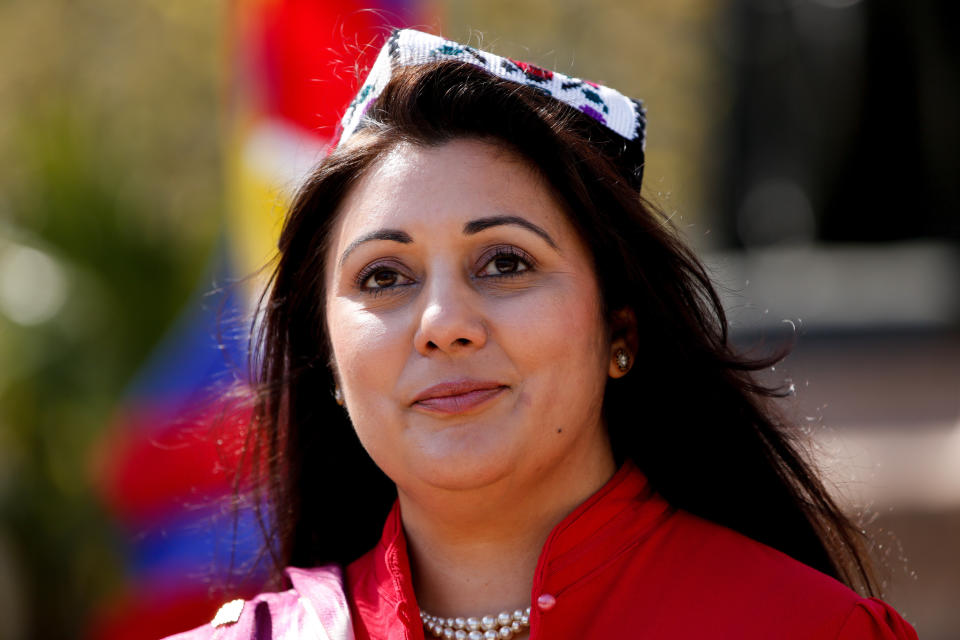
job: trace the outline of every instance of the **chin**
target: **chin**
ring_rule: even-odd
[[[464,490],[481,488],[495,483],[507,476],[516,468],[516,461],[512,453],[513,448],[506,444],[503,439],[495,437],[488,431],[478,437],[474,434],[432,434],[428,441],[415,448],[408,459],[408,473],[421,483],[437,488],[452,490]]]

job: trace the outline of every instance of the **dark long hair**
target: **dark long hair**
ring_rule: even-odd
[[[608,382],[604,400],[604,415],[616,461],[634,461],[657,491],[673,505],[743,533],[870,595],[876,590],[859,530],[840,510],[805,457],[795,429],[780,418],[772,403],[779,390],[758,383],[754,374],[776,362],[776,358],[749,359],[732,348],[723,309],[707,272],[662,214],[640,197],[638,173],[617,137],[585,115],[526,86],[498,78],[468,64],[446,61],[399,70],[366,116],[362,129],[321,163],[296,196],[280,236],[278,262],[261,304],[262,320],[253,338],[255,350],[253,365],[259,385],[249,444],[270,552],[276,568],[350,562],[374,546],[397,490],[364,451],[344,410],[335,403],[325,322],[323,265],[332,222],[347,191],[386,152],[402,142],[432,147],[457,138],[482,138],[510,148],[537,166],[566,206],[568,217],[591,250],[607,319],[620,310],[631,309],[637,321],[637,363],[628,376]]]

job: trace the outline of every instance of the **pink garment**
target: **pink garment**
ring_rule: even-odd
[[[216,626],[212,622],[187,632],[171,636],[166,640],[273,640],[301,638],[315,640],[354,640],[350,614],[342,584],[342,575],[339,567],[332,565],[310,569],[287,568],[285,572],[292,584],[291,590],[275,593],[263,593],[244,603],[238,619]]]

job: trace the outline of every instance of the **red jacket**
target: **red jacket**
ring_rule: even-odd
[[[642,473],[628,464],[594,495],[555,527],[542,550],[533,583],[530,640],[637,638],[652,639],[839,639],[917,639],[916,632],[892,608],[875,598],[864,599],[839,582],[783,554],[728,529],[673,508],[651,491]],[[336,566],[286,570],[293,587],[285,592],[261,594],[251,600],[228,603],[211,623],[177,636],[177,640],[268,640],[276,638],[315,638],[331,640],[422,640],[424,635],[414,594],[399,509],[395,504],[377,547],[347,567],[345,585]],[[553,595],[554,605],[544,612],[536,606],[539,596]]]
[[[863,598],[839,582],[775,550],[724,527],[673,508],[651,491],[643,474],[628,463],[606,485],[556,526],[542,549],[531,593],[530,640],[637,638],[736,640],[762,639],[916,639],[916,632],[890,606],[875,598]],[[424,634],[411,582],[409,563],[398,505],[394,506],[377,547],[347,567],[346,585],[356,640],[423,640]],[[542,594],[553,595],[556,604],[542,612],[536,604]]]

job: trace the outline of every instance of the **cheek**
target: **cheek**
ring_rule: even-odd
[[[600,377],[605,380],[606,365],[605,361],[606,345],[605,327],[600,316],[599,297],[593,281],[580,279],[564,274],[552,286],[543,288],[542,293],[524,304],[501,315],[505,346],[514,361],[527,371],[536,371],[556,381],[580,379],[586,376]]]
[[[350,419],[363,446],[384,472],[393,478],[396,471],[391,454],[396,448],[395,438],[400,425],[396,407],[391,401],[409,350],[404,348],[396,318],[387,318],[369,313],[347,300],[335,299],[328,302],[328,320],[330,339],[343,393]]]
[[[397,371],[402,368],[405,357],[398,327],[394,326],[401,319],[375,315],[365,311],[359,306],[347,300],[335,299],[328,302],[328,325],[333,353],[344,392],[348,394],[362,393],[380,394],[396,380]]]

